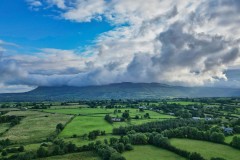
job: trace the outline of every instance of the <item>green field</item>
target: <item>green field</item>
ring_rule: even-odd
[[[63,109],[65,108],[59,109],[48,109],[44,110],[44,112],[55,113],[64,114],[81,115],[102,116],[106,114],[109,114],[114,117],[121,117],[122,113],[126,110],[130,110],[129,111],[131,118],[135,118],[136,115],[142,116],[142,118],[144,114],[149,113],[151,118],[156,119],[161,119],[176,118],[173,116],[168,115],[164,114],[161,114],[153,111],[147,110],[143,111],[145,112],[140,112],[138,111],[140,110],[131,108],[123,109],[117,109],[122,111],[121,112],[121,113],[114,114],[114,110],[116,109],[110,109],[92,108],[86,108],[82,107],[84,108],[79,108]]]
[[[185,160],[185,159],[176,154],[166,150],[152,146],[148,145],[144,145],[146,146],[134,146],[134,150],[132,151],[124,152],[123,155],[127,160]]]
[[[18,143],[21,142],[39,142],[46,139],[47,137],[53,133],[54,133],[57,124],[60,123],[64,124],[68,121],[69,121],[72,116],[67,115],[63,115],[46,113],[35,111],[12,111],[14,112],[10,112],[6,115],[13,115],[24,116],[26,117],[21,120],[20,124],[15,126],[10,129],[6,133],[5,132],[1,138],[2,139],[8,138],[14,142]]]
[[[68,105],[56,105],[49,107],[52,109],[74,109],[88,107],[87,105],[80,105],[72,103],[68,103]]]
[[[105,121],[103,117],[99,117],[81,116],[77,116],[68,124],[60,134],[59,137],[70,137],[75,134],[79,136],[89,133],[90,131],[97,130],[105,130],[107,134],[108,133],[111,133],[114,126],[110,124],[106,121]]]
[[[69,109],[65,108],[67,109],[47,109],[43,111],[45,112],[56,113],[65,114],[80,115],[78,114],[83,115],[87,115],[102,114],[106,114],[111,112],[111,110],[97,108],[91,109],[93,108],[73,108]]]
[[[95,153],[91,152],[82,152],[80,153],[68,154],[66,155],[54,156],[41,159],[37,159],[40,160],[100,160],[100,159]]]
[[[240,134],[236,134],[232,136],[228,136],[225,138],[225,142],[229,144],[230,144],[234,136],[239,136],[240,138]]]
[[[110,110],[111,116],[116,117],[116,116],[121,117],[122,113],[126,110],[128,110],[130,114],[131,118],[135,118],[136,115],[140,116],[138,117],[142,117],[147,113],[149,113],[151,119],[164,119],[175,118],[175,117],[170,115],[158,113],[154,111],[148,110],[144,110],[144,112],[140,112],[139,109],[128,108],[126,109],[117,109],[122,111],[121,112],[121,113],[114,114],[114,110],[116,109],[108,109],[109,112]]]
[[[187,105],[200,104],[199,102],[195,102],[183,101],[169,101],[166,103],[171,104],[175,103],[178,104],[183,105]]]
[[[92,142],[95,142],[99,140],[103,142],[104,142],[104,139],[107,139],[108,140],[113,137],[117,138],[121,138],[118,136],[112,135],[108,134],[110,135],[99,136],[94,140],[85,140],[82,138],[77,137],[79,138],[64,138],[64,141],[67,142],[71,142],[75,144],[80,147],[81,146],[86,145]]]
[[[60,134],[59,137],[63,137],[68,138],[73,136],[74,134],[78,136],[81,136],[90,132],[90,131],[97,130],[103,130],[107,132],[105,133],[112,133],[112,129],[115,127],[130,125],[142,124],[145,123],[154,121],[167,119],[171,118],[175,118],[174,116],[166,115],[167,114],[162,114],[152,111],[147,110],[143,112],[139,112],[139,110],[130,108],[131,109],[118,109],[122,111],[121,112],[121,113],[114,114],[114,109],[89,108],[79,108],[75,109],[48,109],[44,110],[44,112],[53,113],[64,114],[79,115],[73,119],[64,129]],[[131,121],[125,122],[114,122],[113,124],[109,124],[108,122],[104,120],[104,115],[109,114],[113,117],[121,117],[122,113],[126,110],[129,110],[130,116],[132,117]],[[151,118],[149,119],[142,118],[138,119],[134,119],[136,115],[143,117],[145,113],[149,113]]]
[[[196,152],[201,154],[202,156],[208,160],[212,159],[210,158],[213,157],[220,157],[229,160],[239,160],[240,155],[240,151],[231,147],[225,145],[219,144],[204,141],[185,139],[177,139],[175,138],[170,140],[171,144],[178,148],[191,152]]]
[[[4,123],[0,124],[0,134],[4,133],[8,128],[9,130],[10,124],[8,123]]]

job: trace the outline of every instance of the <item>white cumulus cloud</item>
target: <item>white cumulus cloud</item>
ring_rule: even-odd
[[[135,1],[124,0],[41,0],[40,3],[46,5],[51,9],[51,5],[59,9],[59,16],[64,19],[81,23],[95,21],[106,21],[115,26],[113,30],[109,31],[98,36],[95,41],[95,46],[87,48],[84,53],[78,53],[74,50],[43,49],[34,55],[19,55],[3,58],[0,63],[4,64],[12,62],[13,70],[5,68],[5,72],[16,74],[22,69],[21,73],[16,80],[3,82],[14,85],[18,84],[39,86],[37,85],[70,85],[79,86],[97,84],[103,84],[128,81],[137,82],[156,82],[183,85],[200,85],[225,84],[220,82],[228,81],[228,76],[225,72],[230,68],[239,68],[240,61],[239,57],[239,53],[240,32],[238,28],[240,21],[240,4],[238,0],[162,0],[133,0]],[[14,65],[18,66],[15,72]],[[32,1],[28,3],[33,6]]]

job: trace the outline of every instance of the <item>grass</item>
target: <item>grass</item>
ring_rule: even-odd
[[[16,111],[20,109],[16,108],[0,108],[0,112],[7,111]]]
[[[6,130],[10,128],[10,124],[8,123],[4,123],[0,124],[0,134],[4,133]]]
[[[110,124],[106,121],[105,121],[103,117],[99,117],[81,116],[77,116],[68,124],[60,134],[59,137],[70,137],[75,134],[79,136],[89,133],[90,131],[97,130],[105,130],[107,134],[108,133],[111,133],[114,126]]]
[[[201,154],[202,156],[208,160],[209,160],[213,157],[220,157],[229,160],[239,160],[240,152],[240,151],[229,146],[204,141],[185,139],[175,139],[175,138],[170,140],[171,144],[178,148],[191,152],[196,152]]]
[[[105,135],[103,136],[99,136],[94,140],[85,140],[81,138],[77,137],[79,138],[65,138],[64,141],[67,142],[71,142],[78,146],[78,147],[89,144],[89,143],[98,141],[99,140],[103,142],[104,142],[104,139],[107,139],[108,140],[113,137],[118,138],[119,138],[119,136],[111,135]]]
[[[135,109],[131,108],[130,109],[128,108],[124,109],[117,109],[122,111],[121,112],[121,113],[113,114],[115,109],[109,109],[108,112],[109,110],[112,114],[111,115],[115,117],[117,117],[115,116],[121,117],[122,114],[125,110],[129,110],[129,111],[131,118],[135,118],[136,114],[137,115],[141,117],[143,117],[146,113],[150,113],[149,114],[152,119],[165,119],[174,118],[176,117],[164,114],[158,113],[154,111],[148,110],[143,111],[145,112],[140,112],[139,109],[133,108]]]
[[[126,110],[129,110],[131,118],[135,118],[136,115],[142,116],[143,118],[144,114],[149,113],[151,118],[156,119],[163,119],[176,118],[173,116],[168,115],[164,114],[161,114],[153,111],[147,110],[143,111],[145,112],[140,112],[138,111],[140,110],[131,108],[117,109],[122,111],[121,112],[121,113],[114,114],[114,110],[116,109],[110,109],[92,108],[87,108],[83,107],[83,108],[70,108],[63,109],[65,108],[59,109],[48,109],[44,110],[44,112],[55,113],[64,114],[81,115],[101,116],[102,116],[106,114],[111,114],[111,116],[116,117],[121,117],[122,113]]]
[[[85,105],[80,105],[72,103],[71,104],[65,105],[64,106],[60,105],[51,106],[50,108],[53,109],[75,109],[87,107],[89,106]]]
[[[166,103],[171,104],[175,103],[178,104],[183,105],[187,105],[200,104],[199,102],[195,102],[183,101],[169,101]]]
[[[127,160],[186,160],[182,157],[181,157],[178,155],[169,151],[163,149],[148,145],[144,145],[146,146],[134,146],[134,150],[132,151],[124,152],[123,155]]]
[[[24,145],[25,152],[26,151],[28,152],[33,151],[37,151],[41,145],[41,143],[34,143],[32,144]]]
[[[229,136],[225,137],[225,142],[229,144],[230,144],[234,136],[239,136],[240,138],[240,134],[236,134],[232,136]]]
[[[2,139],[8,138],[12,141],[18,143],[28,143],[39,142],[46,139],[49,136],[55,131],[56,127],[57,124],[60,123],[65,124],[72,116],[67,115],[63,115],[46,113],[35,111],[15,111],[13,112],[9,112],[8,115],[12,115],[25,116],[25,118],[21,120],[20,124],[17,125],[13,127],[3,134]]]
[[[132,119],[130,123],[132,125],[138,125],[150,122],[158,121],[165,120],[163,119]]]
[[[57,156],[48,157],[41,159],[37,159],[40,160],[100,160],[100,159],[95,153],[91,152],[83,152],[79,153],[76,153],[63,155]]]
[[[95,108],[94,109],[90,108],[73,108],[69,109],[65,108],[67,109],[47,109],[43,111],[45,112],[54,113],[65,114],[80,115],[78,114],[83,115],[87,115],[102,114],[106,114],[111,112],[105,109]]]
[[[76,117],[65,127],[65,129],[60,133],[59,137],[63,137],[67,138],[72,137],[75,133],[77,136],[81,136],[90,132],[90,131],[97,130],[105,130],[107,134],[108,133],[112,133],[112,129],[115,128],[122,126],[130,125],[134,125],[141,124],[154,121],[167,119],[172,118],[176,118],[173,116],[162,114],[152,111],[139,112],[138,109],[120,109],[122,113],[115,114],[113,114],[115,109],[109,109],[93,108],[95,109],[89,108],[79,108],[77,109],[50,109],[44,110],[44,112],[48,112],[55,113],[64,114],[81,115]],[[110,124],[104,120],[104,116],[110,112],[113,117],[117,117],[117,116],[121,117],[122,114],[125,110],[129,110],[131,117],[134,118],[136,114],[137,115],[140,115],[142,118],[144,114],[149,113],[151,118],[152,119],[133,119],[130,122],[115,122],[112,124]]]

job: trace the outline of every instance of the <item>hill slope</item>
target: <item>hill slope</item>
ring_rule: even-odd
[[[88,100],[95,99],[155,99],[171,97],[231,97],[240,96],[240,89],[228,88],[222,88],[200,87],[190,87],[172,86],[156,83],[120,83],[116,84],[112,84],[99,86],[73,87],[66,86],[60,87],[39,87],[34,90],[25,93],[9,94],[0,94],[0,101],[68,101],[73,100],[90,99]]]

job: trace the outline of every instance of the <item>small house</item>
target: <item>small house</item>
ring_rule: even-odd
[[[222,127],[222,128],[224,131],[224,133],[229,134],[233,134],[233,128],[227,127]]]
[[[21,107],[20,110],[23,111],[27,111],[29,109],[25,107]]]
[[[117,118],[113,117],[112,120],[114,122],[121,122],[123,120],[121,118]]]
[[[200,117],[192,117],[193,120],[200,120]]]
[[[207,121],[209,121],[214,120],[210,117],[205,117],[206,122]]]

